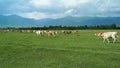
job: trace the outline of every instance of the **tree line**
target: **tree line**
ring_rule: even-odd
[[[84,29],[82,30],[87,29],[120,29],[120,26],[115,25],[117,24],[112,24],[110,25],[103,25],[89,26],[86,25],[82,26],[60,26],[62,25],[56,26],[51,26],[37,27],[23,27],[17,28],[13,27],[1,28],[2,29],[14,29],[27,30],[75,30]]]

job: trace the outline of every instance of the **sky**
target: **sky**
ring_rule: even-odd
[[[80,17],[88,16],[91,17],[120,17],[120,0],[0,0],[0,15],[18,15],[23,17],[36,19],[53,18],[53,19],[65,17],[67,16]]]

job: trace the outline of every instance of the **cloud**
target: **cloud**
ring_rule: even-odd
[[[44,7],[46,7],[44,6],[49,7],[51,5],[51,1],[49,0],[30,0],[29,3],[36,7],[41,7],[39,6]]]
[[[63,17],[67,16],[63,13],[51,14],[44,13],[40,12],[30,12],[28,13],[19,13],[18,15],[26,18],[30,18],[38,20],[39,19],[50,18],[54,19]]]
[[[53,19],[60,18],[67,16],[72,16],[72,15],[75,10],[74,9],[70,9],[62,13],[50,14],[48,13],[36,12],[22,13],[18,14],[18,15],[23,17],[30,18],[38,20],[38,19],[51,18]]]
[[[89,2],[91,0],[61,0],[62,5],[66,8],[70,8],[73,7],[71,8],[76,7]]]
[[[37,19],[45,18],[46,17],[44,13],[36,12],[30,12],[26,13],[20,13],[17,15],[28,18]]]
[[[120,16],[120,5],[119,7],[120,0],[0,0],[0,16],[1,14],[4,15],[11,14],[15,14],[30,18],[38,19],[49,18],[58,18],[68,16],[104,16],[102,17],[107,16]]]
[[[68,15],[69,15],[73,13],[74,9],[69,9],[71,10],[68,10],[64,13]]]

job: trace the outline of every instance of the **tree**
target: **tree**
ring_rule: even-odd
[[[112,29],[116,29],[117,25],[116,27],[116,24],[112,24],[111,27]]]

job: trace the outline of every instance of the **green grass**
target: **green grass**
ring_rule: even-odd
[[[55,37],[41,36],[43,37],[37,36],[33,33],[24,33],[10,32],[8,33],[0,32],[0,68],[120,68],[120,40],[118,39],[116,43],[110,43],[108,44],[107,42],[103,43],[103,40],[94,35],[96,33],[94,32],[105,31],[117,31],[119,34],[120,37],[120,31],[118,30],[79,30],[79,34],[78,35],[74,34],[69,35],[61,34],[60,33]]]

